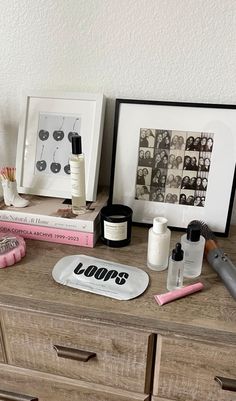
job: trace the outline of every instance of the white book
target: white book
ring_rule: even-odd
[[[0,203],[0,221],[11,222],[45,227],[49,227],[93,233],[97,231],[97,227],[100,223],[100,209],[107,204],[108,196],[106,188],[98,192],[97,201],[90,204],[88,212],[81,215],[76,215],[72,213],[72,209],[70,204],[63,204],[64,200],[59,198],[46,197],[35,195],[20,195],[30,201],[29,205],[24,208],[18,208],[11,206],[5,206],[3,199]]]

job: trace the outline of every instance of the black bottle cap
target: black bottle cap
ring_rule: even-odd
[[[175,249],[173,249],[172,254],[172,260],[176,261],[180,261],[184,259],[183,258],[184,253],[181,247],[181,243],[176,243]]]
[[[72,154],[81,154],[82,152],[81,136],[79,135],[74,135],[71,137],[72,147]]]
[[[187,230],[187,240],[191,241],[192,242],[198,242],[200,238],[201,230],[200,225],[199,225],[196,223],[192,223],[188,225]]]

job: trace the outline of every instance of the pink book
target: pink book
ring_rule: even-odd
[[[70,230],[62,229],[51,227],[38,226],[34,225],[3,221],[0,221],[0,233],[9,233],[20,236],[24,238],[46,241],[51,242],[81,246],[93,248],[95,245],[97,238],[97,233],[89,233],[81,231]]]

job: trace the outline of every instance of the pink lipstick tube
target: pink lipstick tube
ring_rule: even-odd
[[[200,282],[193,284],[185,287],[162,294],[156,295],[154,295],[154,297],[156,301],[159,305],[163,305],[177,299],[184,297],[188,295],[199,291],[203,289],[204,287],[202,283]]]

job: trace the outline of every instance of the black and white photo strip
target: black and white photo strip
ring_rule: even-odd
[[[140,200],[204,207],[207,193],[208,179],[211,163],[211,158],[214,140],[214,133],[179,131],[143,128],[140,131],[137,168],[136,188],[135,199]]]

